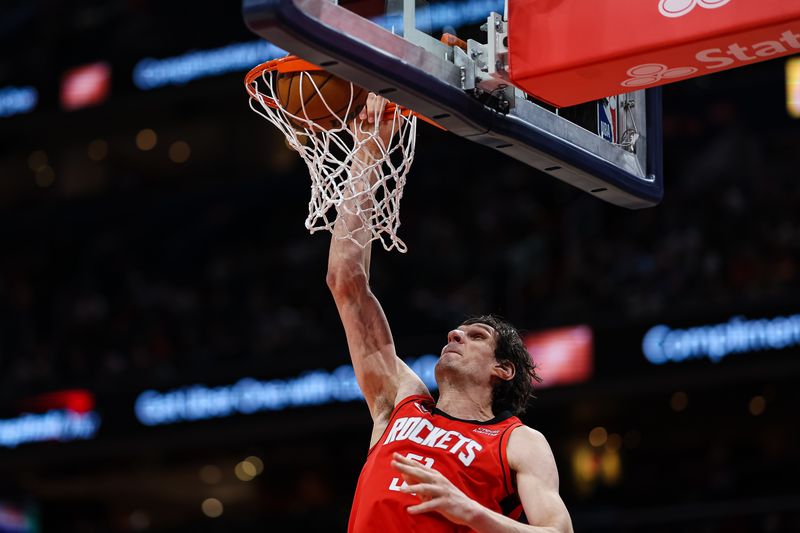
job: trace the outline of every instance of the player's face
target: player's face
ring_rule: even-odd
[[[438,364],[439,370],[452,369],[457,369],[460,374],[468,374],[474,381],[490,383],[496,361],[494,354],[496,345],[496,332],[491,326],[480,323],[462,325],[448,333],[447,343],[442,350],[440,359]]]

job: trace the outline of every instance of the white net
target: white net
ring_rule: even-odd
[[[305,72],[297,73],[302,77],[299,84],[301,109],[295,114],[291,114],[280,105],[277,92],[277,75],[266,69],[249,83],[250,107],[285,134],[289,147],[298,152],[307,165],[311,178],[311,197],[305,226],[312,233],[321,230],[333,231],[337,212],[343,210],[355,216],[360,223],[348,228],[348,233],[344,237],[362,246],[379,239],[386,250],[407,251],[406,246],[397,234],[400,224],[399,209],[407,174],[413,161],[416,136],[417,117],[399,106],[388,105],[382,117],[375,116],[372,123],[365,121],[346,121],[345,117],[355,116],[361,109],[354,109],[354,97],[360,90],[350,82],[350,103],[346,111],[340,115],[333,111],[320,92],[314,77]],[[323,127],[307,119],[304,105],[310,95],[302,95],[302,87],[314,87],[319,99],[334,118],[332,127]],[[393,133],[387,145],[379,134],[379,120],[391,125]],[[365,229],[369,238],[363,239]]]

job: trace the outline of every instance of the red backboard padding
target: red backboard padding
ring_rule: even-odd
[[[777,57],[800,53],[800,0],[638,0],[627,2],[615,0],[513,0],[509,4],[509,69],[512,82],[527,92],[554,105],[562,107],[721,71]]]

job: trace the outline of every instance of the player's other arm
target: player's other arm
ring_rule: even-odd
[[[509,465],[516,474],[516,485],[529,525],[520,523],[485,507],[468,497],[439,472],[397,454],[393,458],[393,467],[400,471],[407,483],[401,490],[419,496],[421,503],[408,507],[408,513],[415,514],[437,512],[454,523],[464,525],[479,533],[572,533],[573,529],[568,512],[558,493],[558,475],[551,450],[543,436],[533,429],[523,426],[513,431],[506,449]]]
[[[380,422],[386,423],[396,401],[411,394],[428,394],[427,388],[411,369],[397,357],[389,325],[382,308],[369,286],[369,277],[371,246],[368,242],[371,235],[365,230],[353,231],[362,224],[354,213],[359,206],[354,201],[339,208],[329,253],[327,282],[336,303],[345,331],[349,349],[357,380],[366,400],[379,437],[381,431]],[[365,120],[364,128],[375,127],[368,118],[380,117],[385,100],[371,94],[368,98],[367,105],[359,120]],[[368,164],[378,147],[376,142],[369,142],[357,153],[354,162],[354,168],[368,168]],[[391,127],[381,123],[383,142],[387,144],[391,136]],[[365,175],[363,182],[359,185],[362,189],[373,184],[373,176]],[[358,244],[347,238],[348,233],[356,240]]]
[[[554,456],[548,443],[541,433],[527,426],[522,426],[513,431],[507,446],[507,455],[510,468],[515,472],[517,489],[519,496],[532,531],[546,531],[556,533],[573,533],[573,527],[568,511],[559,493],[559,478]]]

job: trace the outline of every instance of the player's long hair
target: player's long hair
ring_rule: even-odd
[[[515,368],[515,374],[513,378],[507,381],[499,380],[493,389],[493,411],[496,415],[504,411],[509,411],[516,415],[524,413],[530,401],[534,396],[534,382],[541,382],[541,378],[536,372],[536,365],[524,344],[517,329],[507,321],[496,315],[484,315],[471,318],[463,322],[464,326],[477,323],[489,325],[496,331],[496,338],[495,359],[499,362],[511,362]]]

